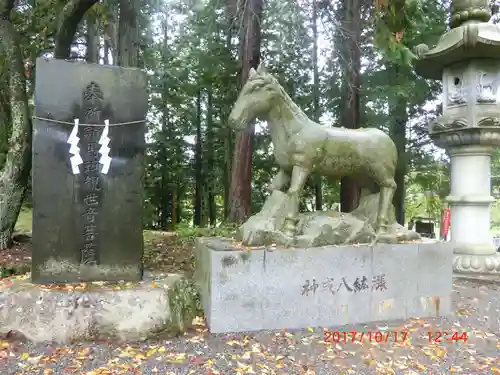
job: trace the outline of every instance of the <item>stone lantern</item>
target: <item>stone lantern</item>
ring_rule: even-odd
[[[491,15],[487,0],[453,0],[451,6],[451,29],[440,38],[436,47],[432,49],[425,45],[417,45],[416,52],[418,58],[415,68],[417,74],[425,78],[443,80],[443,114],[429,125],[429,135],[436,145],[446,150],[451,159],[451,194],[446,198],[451,207],[451,239],[454,243],[454,257],[453,268],[455,272],[466,273],[500,273],[500,257],[497,253],[490,235],[490,205],[496,200],[491,195],[490,179],[491,171],[491,155],[494,149],[500,145],[500,105],[498,87],[500,76],[500,28],[493,24],[488,23]]]

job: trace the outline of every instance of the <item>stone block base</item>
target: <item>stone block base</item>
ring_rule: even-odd
[[[196,247],[196,271],[195,280],[200,290],[207,323],[212,333],[252,331],[266,329],[297,329],[311,327],[326,327],[416,317],[445,316],[451,314],[452,272],[453,248],[450,243],[418,243],[390,245],[382,244],[374,246],[347,246],[304,248],[283,248],[263,247],[246,249],[237,243],[221,238],[199,238]]]
[[[10,332],[16,332],[35,342],[50,342],[65,343],[77,341],[100,339],[141,340],[159,332],[167,331],[173,334],[184,331],[191,323],[197,312],[197,289],[180,275],[150,276],[144,281],[136,283],[125,283],[111,284],[102,282],[70,285],[36,285],[29,282],[29,274],[23,277],[6,278],[0,281],[0,336]]]
[[[453,271],[458,273],[489,274],[500,274],[500,254],[496,253],[488,255],[464,254],[454,254],[453,261]]]

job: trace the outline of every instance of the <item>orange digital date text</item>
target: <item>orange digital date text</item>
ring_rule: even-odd
[[[404,342],[408,339],[409,333],[408,331],[374,331],[376,332],[369,331],[365,332],[363,331],[324,331],[324,343],[349,343],[362,342],[364,341],[380,343],[396,342],[400,343]]]

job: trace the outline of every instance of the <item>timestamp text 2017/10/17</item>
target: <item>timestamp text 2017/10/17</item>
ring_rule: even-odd
[[[378,331],[374,332],[368,331],[369,332],[347,331],[324,331],[324,342],[329,343],[345,343],[352,342],[350,343],[360,342],[360,343],[365,341],[369,342],[386,343],[390,341],[401,343],[406,341],[408,337],[409,333],[408,331]]]

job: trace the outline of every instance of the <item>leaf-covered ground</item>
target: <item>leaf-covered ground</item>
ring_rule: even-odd
[[[490,281],[484,282],[455,279],[453,299],[455,315],[451,318],[413,319],[408,321],[365,326],[356,326],[344,328],[347,332],[358,331],[354,344],[349,335],[346,344],[342,336],[340,343],[324,343],[324,330],[320,328],[297,331],[267,331],[255,333],[220,335],[210,335],[202,324],[183,336],[175,339],[161,339],[135,344],[121,344],[110,342],[98,342],[66,346],[48,345],[34,345],[13,339],[0,342],[0,374],[145,374],[180,375],[231,374],[409,374],[500,374],[500,324],[499,320],[500,296],[500,283]],[[428,332],[445,332],[467,333],[467,341],[429,343]],[[386,343],[377,343],[366,338],[369,332],[400,332],[399,342],[395,342],[393,333]],[[360,331],[366,332],[363,342],[359,342]],[[409,332],[406,341],[402,341],[402,331]]]

